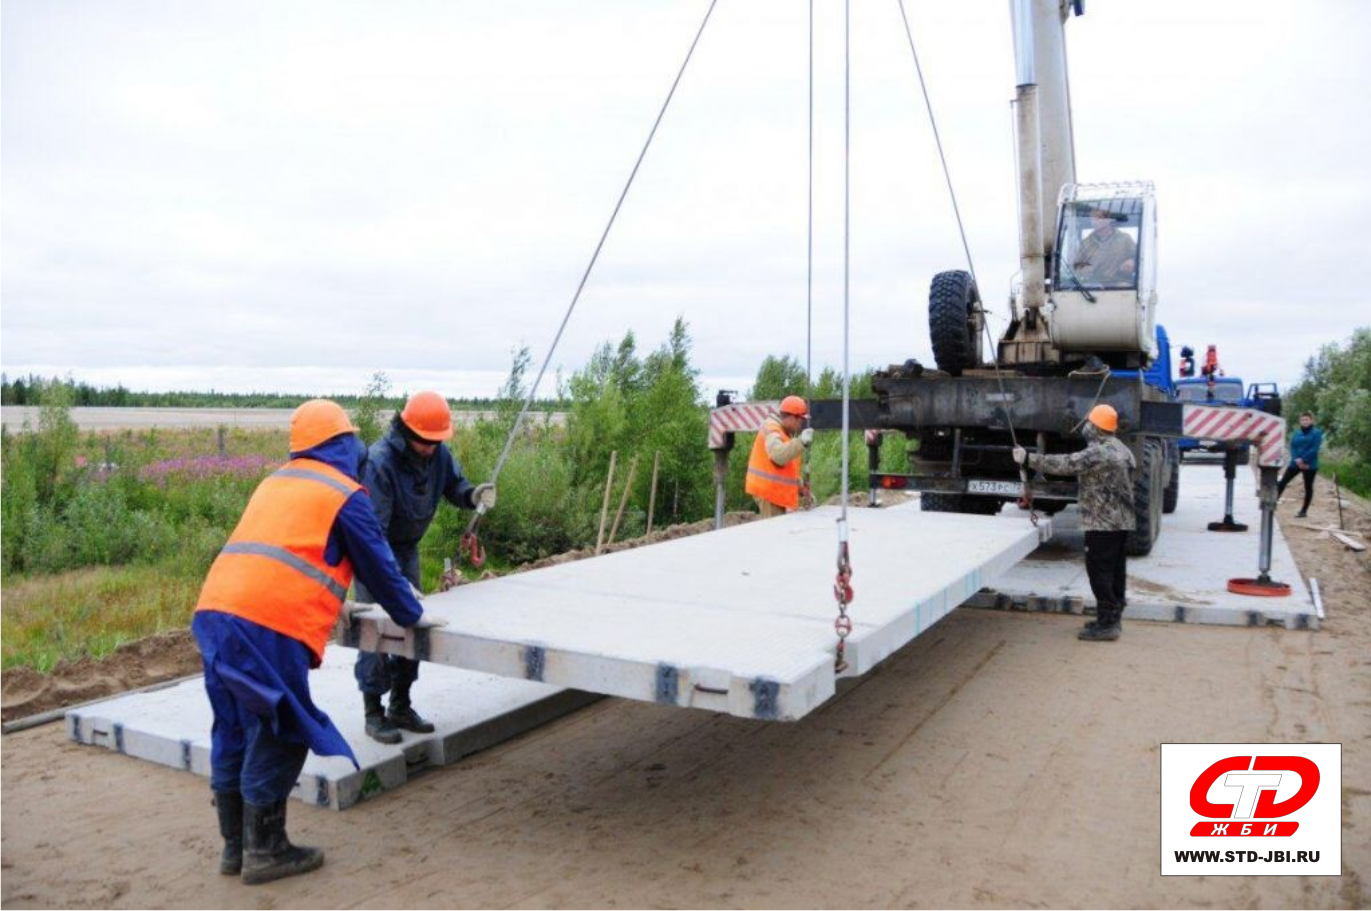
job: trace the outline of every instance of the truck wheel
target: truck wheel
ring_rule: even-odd
[[[1166,447],[1171,473],[1170,479],[1164,491],[1163,498],[1163,514],[1173,514],[1178,506],[1180,471],[1180,459],[1178,445],[1169,442]]]
[[[1126,544],[1126,553],[1130,556],[1144,556],[1150,553],[1160,528],[1161,498],[1160,472],[1164,457],[1161,445],[1156,439],[1144,440],[1142,451],[1142,463],[1134,482],[1135,529],[1129,534]]]
[[[931,342],[937,367],[953,376],[959,376],[964,369],[976,366],[979,359],[978,334],[975,327],[975,315],[980,303],[978,291],[969,272],[958,270],[940,272],[935,275],[930,286],[928,311]]]

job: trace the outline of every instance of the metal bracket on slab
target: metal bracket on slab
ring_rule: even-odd
[[[655,702],[674,705],[678,703],[679,695],[679,672],[677,668],[664,662],[657,666],[654,694]]]
[[[756,718],[766,720],[776,720],[779,716],[779,682],[760,677],[755,679],[748,685],[754,696],[754,708],[753,713]]]
[[[525,679],[540,682],[544,680],[545,658],[545,649],[540,646],[529,645],[524,647],[524,653]]]

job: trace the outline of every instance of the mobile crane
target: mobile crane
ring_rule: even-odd
[[[1262,409],[1183,403],[1176,396],[1165,332],[1157,323],[1157,206],[1152,182],[1077,183],[1065,45],[1065,22],[1083,14],[1083,0],[1010,0],[1016,61],[1015,118],[1021,279],[1009,294],[1010,323],[1002,337],[986,352],[986,312],[971,268],[940,272],[931,280],[928,315],[935,370],[911,359],[874,374],[875,399],[850,402],[848,427],[867,432],[872,500],[880,488],[918,490],[922,509],[991,515],[1011,501],[1052,514],[1077,499],[1073,480],[1030,475],[1011,460],[1014,444],[1043,453],[1069,453],[1085,446],[1078,432],[1093,405],[1110,404],[1119,414],[1121,439],[1132,449],[1136,464],[1134,497],[1137,525],[1127,545],[1131,556],[1148,554],[1160,531],[1162,513],[1175,507],[1180,437],[1220,442],[1253,441],[1261,471],[1262,526],[1258,578],[1231,580],[1230,589],[1269,595],[1290,589],[1269,579],[1276,476],[1284,450],[1284,420]],[[760,404],[720,404],[711,417],[710,435],[720,507],[734,432],[754,428]],[[880,431],[896,431],[918,441],[909,473],[879,472]],[[841,401],[811,402],[812,427],[830,431],[843,427]]]

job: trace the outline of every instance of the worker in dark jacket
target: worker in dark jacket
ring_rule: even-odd
[[[355,573],[395,622],[407,628],[421,621],[422,609],[397,565],[357,475],[366,450],[344,410],[331,400],[312,400],[293,412],[290,431],[290,462],[261,481],[230,538],[209,570],[191,626],[203,657],[205,686],[213,711],[211,779],[224,846],[219,870],[253,884],[308,872],[324,862],[321,849],[292,845],[285,833],[286,804],[309,751],[357,760],[348,744],[325,713],[312,703],[307,680],[308,670],[318,667]]]
[[[1299,418],[1299,428],[1292,435],[1290,441],[1291,462],[1278,483],[1278,496],[1283,494],[1286,487],[1297,474],[1302,475],[1304,486],[1304,495],[1302,507],[1295,517],[1305,518],[1313,496],[1315,478],[1319,465],[1319,453],[1322,443],[1322,431],[1314,425],[1314,416],[1309,412],[1303,412]]]
[[[1090,641],[1116,641],[1121,634],[1121,618],[1126,602],[1126,544],[1129,533],[1135,529],[1132,472],[1136,464],[1132,452],[1117,436],[1118,414],[1111,406],[1102,404],[1092,409],[1082,430],[1088,445],[1084,450],[1067,455],[1027,454],[1023,447],[1014,447],[1014,461],[1049,475],[1078,476],[1078,501],[1085,538],[1087,576],[1097,603],[1097,620],[1086,624],[1078,638]]]
[[[441,499],[463,509],[492,508],[497,500],[493,484],[473,485],[463,474],[462,468],[444,442],[453,436],[451,412],[446,400],[436,392],[427,391],[413,395],[392,422],[389,433],[370,447],[363,476],[377,518],[403,572],[417,592],[420,581],[419,543],[434,518]],[[399,743],[402,729],[418,733],[431,733],[435,727],[412,708],[411,689],[419,674],[419,662],[404,657],[361,652],[354,671],[363,696],[367,735],[384,744]],[[356,600],[366,603],[375,599],[364,583],[357,586]],[[388,708],[382,706],[382,695],[390,693]]]

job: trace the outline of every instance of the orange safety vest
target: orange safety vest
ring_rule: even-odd
[[[801,458],[797,457],[782,467],[775,464],[766,453],[766,437],[773,430],[780,433],[783,442],[789,442],[790,438],[776,418],[768,418],[755,439],[746,474],[745,489],[746,493],[790,510],[798,509],[801,480]]]
[[[362,486],[330,465],[311,459],[294,459],[261,481],[235,529],[210,568],[195,610],[211,610],[236,615],[308,645],[318,666],[353,577],[351,562],[346,559],[331,567],[323,557],[334,521],[346,500]]]

